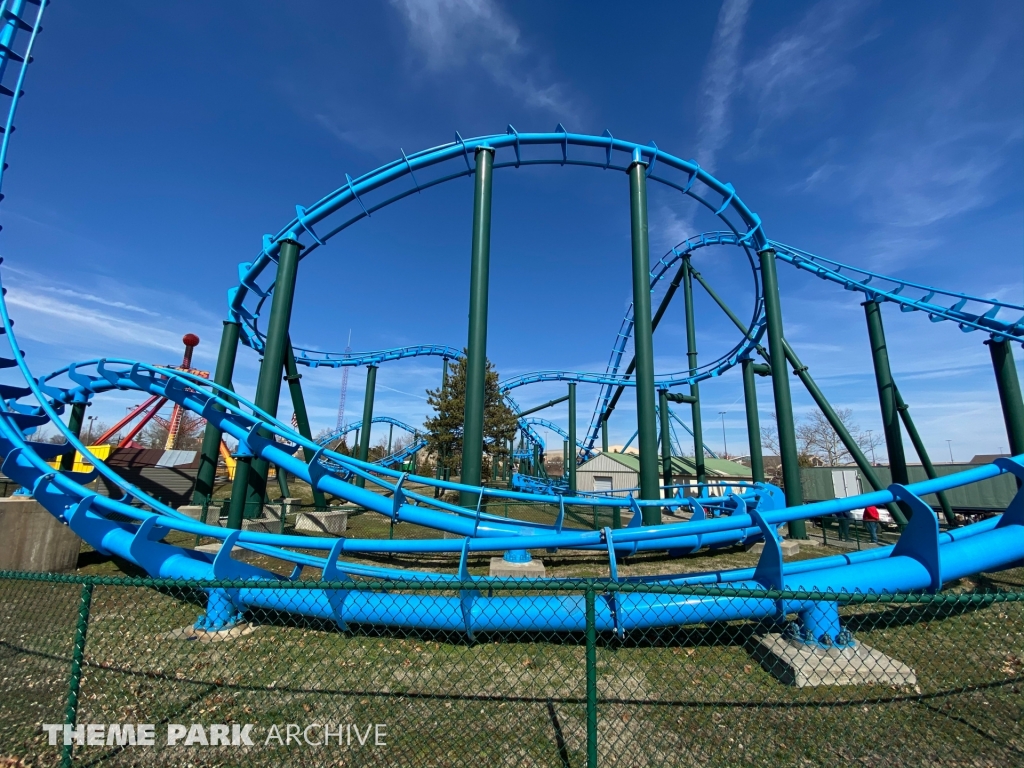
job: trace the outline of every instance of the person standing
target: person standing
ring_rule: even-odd
[[[842,511],[835,514],[837,519],[839,532],[839,541],[850,541],[850,523],[852,516],[849,511]]]
[[[873,505],[868,505],[864,511],[863,520],[868,531],[871,543],[878,544],[878,531],[880,516],[877,507]]]

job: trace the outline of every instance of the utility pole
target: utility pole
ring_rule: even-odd
[[[718,413],[721,417],[723,437],[723,458],[728,458],[727,444],[724,417],[727,413],[726,410]]]
[[[949,451],[950,459],[950,464],[954,463],[953,453],[952,451],[951,444],[952,440],[948,439],[946,440]]]

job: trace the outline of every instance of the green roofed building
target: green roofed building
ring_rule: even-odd
[[[639,455],[630,453],[601,453],[577,468],[577,489],[582,492],[615,493],[625,496],[639,487]],[[705,458],[705,463],[708,482],[720,487],[711,490],[714,496],[724,492],[731,482],[750,482],[752,477],[750,468],[728,459]],[[673,483],[679,485],[696,482],[696,471],[693,458],[672,456]]]

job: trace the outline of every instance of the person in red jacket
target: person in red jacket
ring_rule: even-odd
[[[877,507],[871,504],[864,509],[863,520],[867,528],[872,543],[878,543],[878,529],[880,517]]]

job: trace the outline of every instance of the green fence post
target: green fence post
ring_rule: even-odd
[[[93,588],[92,582],[85,582],[82,587],[72,653],[72,660],[69,678],[69,685],[64,723],[74,728],[76,726],[82,670]],[[66,744],[62,746],[61,761],[62,768],[68,768],[72,765],[73,749],[73,744]]]
[[[359,439],[359,451],[358,456],[359,460],[364,462],[368,461],[368,454],[371,436],[372,420],[375,391],[375,385],[377,366],[368,364],[361,432]],[[359,487],[365,487],[365,477],[357,476],[354,483]]]
[[[636,392],[638,435],[640,499],[655,500],[660,498],[654,368],[653,335],[650,289],[650,269],[646,175],[647,164],[643,161],[640,150],[636,149],[629,167],[631,232],[633,308],[634,312],[634,343],[636,367]],[[644,506],[642,514],[644,526],[661,524],[661,508],[656,506]]]
[[[494,149],[487,147],[478,147],[475,154],[476,167],[475,175],[470,292],[469,325],[462,458],[460,480],[464,485],[479,486],[481,482],[486,374],[486,350],[488,306],[491,209]],[[460,491],[460,506],[474,508],[477,495],[470,491]]]
[[[597,733],[597,702],[596,615],[595,605],[596,599],[594,584],[588,580],[585,595],[586,627],[586,724],[587,764],[588,768],[595,768],[598,764]]]
[[[783,326],[774,248],[767,248],[759,253],[764,300],[774,398],[776,409],[777,427],[787,507],[795,507],[803,504],[803,497],[791,397],[784,346]],[[788,523],[788,532],[791,538],[807,539],[805,522],[800,520]]]

